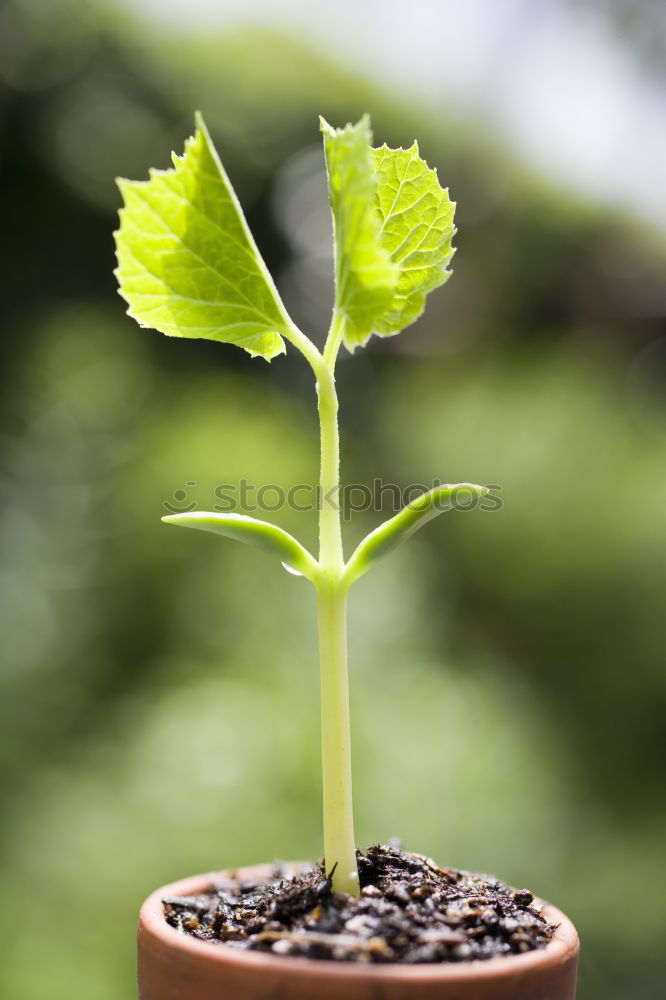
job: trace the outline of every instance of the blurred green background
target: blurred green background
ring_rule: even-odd
[[[339,366],[345,479],[350,483],[464,481],[502,484],[502,512],[448,513],[354,588],[350,630],[357,837],[361,846],[393,836],[444,863],[493,872],[550,898],[573,917],[584,941],[579,1000],[646,1000],[663,995],[665,634],[666,568],[666,214],[663,210],[663,134],[644,123],[665,120],[664,9],[660,3],[473,3],[479,23],[456,26],[456,4],[418,1],[387,10],[374,3],[332,5],[299,20],[299,4],[255,3],[243,18],[234,4],[113,4],[8,0],[0,12],[0,198],[2,207],[1,676],[0,710],[2,995],[15,1000],[117,1000],[134,995],[134,926],[139,902],[154,886],[194,872],[275,858],[317,857],[321,850],[317,661],[311,589],[257,552],[203,535],[168,530],[158,518],[179,489],[205,510],[218,483],[309,483],[317,473],[317,440],[312,379],[294,352],[268,365],[228,346],[166,339],[127,320],[112,274],[118,174],[138,178],[182,148],[195,108],[202,108],[264,255],[297,322],[321,339],[332,300],[329,228],[316,114],[339,125],[369,110],[378,141],[401,146],[415,137],[459,204],[455,275],[417,327],[344,360]],[[560,120],[525,104],[529,91],[545,94],[536,53],[546,35],[566,103]],[[282,510],[274,520],[313,543],[315,517]],[[437,74],[451,60],[462,81],[476,51],[475,94]],[[349,546],[383,516],[357,515],[348,526]],[[609,97],[608,120],[585,110],[591,93]],[[588,83],[572,94],[570,59],[589,69]],[[547,33],[536,8],[560,28]]]

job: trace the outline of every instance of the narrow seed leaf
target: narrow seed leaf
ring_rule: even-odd
[[[384,336],[396,334],[415,321],[424,312],[426,295],[449,279],[451,272],[447,268],[454,252],[451,243],[456,231],[453,222],[455,204],[450,200],[448,192],[440,187],[436,170],[432,169],[420,158],[418,145],[415,141],[409,149],[390,149],[386,145],[372,151],[377,187],[378,206],[382,218],[381,243],[399,269],[397,288],[389,308],[375,326],[374,332]]]
[[[197,511],[164,516],[162,520],[168,523],[216,533],[232,539],[251,544],[277,557],[289,571],[313,580],[317,572],[317,563],[309,552],[291,535],[276,525],[244,515],[231,513],[227,514]]]
[[[378,210],[377,189],[370,149],[371,135],[369,120],[367,114],[355,125],[348,124],[342,129],[333,129],[325,120],[321,119],[330,201],[333,218],[335,251],[336,311],[344,318],[344,341],[350,350],[365,343],[382,316],[390,307],[397,289],[398,268],[390,259],[389,251],[383,247],[380,240],[381,218]]]
[[[151,170],[148,182],[118,181],[125,205],[120,212],[120,228],[115,234],[118,263],[116,273],[120,293],[129,305],[128,312],[141,326],[156,329],[169,336],[201,338],[233,344],[269,361],[286,350],[281,334],[289,329],[289,318],[251,234],[237,198],[217,154],[201,116],[197,114],[195,135],[186,141],[184,156],[173,155],[174,169]]]
[[[457,500],[461,501],[466,496],[481,496],[489,492],[488,488],[473,484],[461,483],[453,485],[443,485],[436,487],[413,500],[396,515],[383,523],[362,540],[348,561],[344,575],[347,583],[351,583],[365,573],[378,560],[387,554],[439,514],[454,507]]]

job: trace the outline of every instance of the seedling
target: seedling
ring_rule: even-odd
[[[452,507],[459,492],[480,496],[488,490],[472,484],[438,486],[416,499],[368,535],[345,561],[341,533],[338,410],[334,367],[342,344],[351,352],[366,345],[371,335],[393,336],[411,324],[424,311],[426,295],[449,279],[452,250],[454,204],[419,154],[417,142],[408,149],[372,148],[369,117],[338,130],[321,121],[335,244],[335,305],[323,351],[292,322],[261,256],[201,116],[197,114],[195,135],[187,141],[183,157],[173,156],[174,169],[151,171],[148,182],[118,181],[125,202],[116,236],[120,292],[136,322],[170,336],[206,339],[233,344],[268,361],[285,352],[285,341],[302,354],[312,369],[316,382],[320,429],[319,550],[317,559],[298,540],[276,525],[240,514],[196,512],[173,514],[162,519],[169,523],[208,531],[256,545],[278,558],[286,569],[310,581],[317,591],[321,681],[324,855],[336,892],[359,893],[353,828],[346,616],[348,588],[380,559],[436,515]]]

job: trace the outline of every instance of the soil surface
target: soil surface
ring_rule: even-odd
[[[345,961],[418,963],[481,960],[520,953],[544,947],[556,929],[542,918],[531,891],[513,889],[494,877],[439,866],[428,857],[377,844],[366,851],[357,851],[361,892],[358,898],[332,892],[331,882],[322,865],[308,866],[296,875],[287,874],[278,864],[272,877],[259,883],[230,879],[215,885],[209,893],[191,897],[168,897],[163,900],[167,922],[180,931],[206,941],[276,954]]]

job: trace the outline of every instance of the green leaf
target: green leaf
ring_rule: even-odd
[[[416,141],[409,149],[391,149],[385,146],[372,151],[377,187],[377,199],[382,222],[380,237],[381,243],[399,269],[397,288],[390,305],[373,331],[383,336],[397,334],[417,319],[424,310],[426,295],[446,281],[452,272],[447,268],[454,252],[451,243],[456,231],[453,222],[455,206],[439,183],[436,170],[432,169],[420,158],[418,145]]]
[[[350,350],[366,343],[372,333],[387,336],[396,334],[415,321],[424,309],[427,294],[445,282],[450,275],[448,265],[454,252],[451,243],[455,230],[453,219],[455,205],[439,184],[437,173],[420,158],[416,141],[409,149],[370,148],[371,136],[368,116],[356,124],[337,131],[321,120],[334,225],[336,268],[336,310],[344,321],[343,341]]]
[[[329,196],[333,218],[335,250],[336,310],[344,321],[344,341],[350,350],[365,343],[386,311],[391,307],[398,281],[398,268],[390,259],[389,251],[381,245],[380,234],[382,221],[378,210],[377,189],[370,148],[371,134],[367,114],[355,125],[349,124],[342,129],[334,129],[322,118],[321,123],[328,178]]]
[[[382,524],[363,539],[350,558],[345,569],[345,580],[349,584],[367,572],[376,561],[386,555],[436,516],[453,507],[466,495],[473,497],[483,496],[489,492],[487,487],[466,483],[451,485],[441,485],[421,495],[407,505],[396,515]]]
[[[163,522],[211,532],[236,540],[251,544],[279,558],[285,568],[312,581],[317,574],[318,566],[311,554],[290,534],[273,524],[244,515],[231,513],[226,514],[207,512],[186,512],[162,517]]]
[[[290,328],[290,321],[248,227],[237,198],[218,157],[201,116],[197,114],[195,135],[187,141],[183,157],[173,156],[174,169],[150,171],[149,181],[139,182],[118,179],[125,205],[120,212],[120,228],[116,233],[119,291],[129,305],[128,313],[142,325],[172,336],[207,339],[234,344],[269,361],[286,349],[281,335]]]

